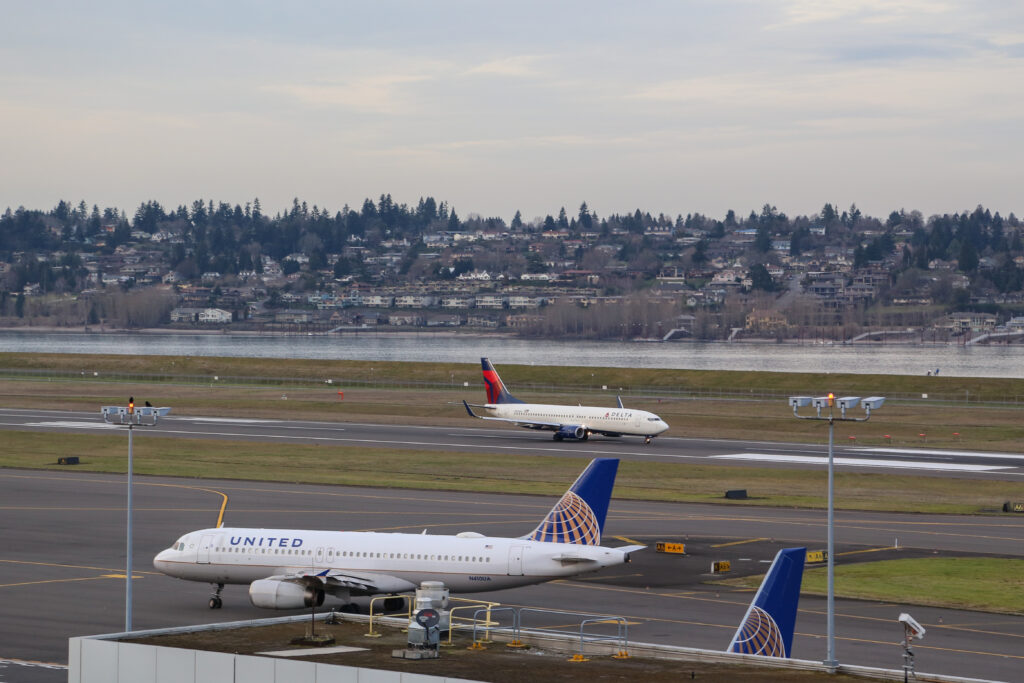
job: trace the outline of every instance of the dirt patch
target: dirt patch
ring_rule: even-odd
[[[337,644],[366,649],[347,653],[303,656],[295,659],[366,668],[462,678],[493,683],[519,683],[526,681],[632,682],[677,683],[681,680],[696,680],[713,682],[740,681],[776,682],[826,680],[832,681],[855,680],[848,676],[780,669],[767,669],[721,664],[659,660],[636,657],[620,660],[605,656],[589,656],[588,662],[569,662],[570,654],[536,648],[512,649],[499,642],[490,643],[483,651],[467,649],[471,642],[469,635],[456,635],[453,647],[442,647],[440,659],[411,661],[392,657],[392,650],[406,647],[406,634],[396,628],[384,627],[380,638],[366,638],[367,623],[343,621],[335,624],[316,623],[317,633],[333,635]],[[304,648],[291,644],[292,638],[304,636],[309,626],[308,621],[249,628],[151,637],[128,641],[144,644],[244,654]]]

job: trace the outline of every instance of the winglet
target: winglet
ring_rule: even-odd
[[[593,460],[533,532],[523,538],[530,540],[587,545],[599,545],[605,521],[619,461],[613,458]]]
[[[806,552],[806,548],[781,549],[776,556],[749,608],[726,651],[738,653],[790,658],[790,655]]]

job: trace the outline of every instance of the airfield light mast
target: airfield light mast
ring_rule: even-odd
[[[831,392],[822,397],[792,396],[788,400],[796,418],[802,419],[828,421],[829,427],[828,452],[827,539],[827,653],[823,665],[834,671],[838,665],[835,652],[834,566],[834,421],[866,422],[870,418],[872,410],[880,408],[885,401],[884,397],[874,396],[862,399],[852,396],[838,398]],[[859,402],[866,414],[863,418],[847,417],[846,412],[848,408],[852,409]],[[799,408],[811,405],[816,409],[816,414],[812,416],[798,414]],[[840,409],[840,416],[835,416],[833,409],[837,404]],[[828,409],[828,415],[822,415],[822,409]]]
[[[101,406],[101,414],[105,423],[114,424],[112,417],[117,416],[119,425],[124,425],[127,417],[128,441],[127,489],[126,572],[125,597],[125,632],[132,631],[132,619],[133,529],[133,427],[147,425],[143,420],[144,417],[152,420],[147,426],[155,426],[159,417],[166,415],[171,411],[168,407],[153,408],[147,400],[145,407],[136,408],[133,396],[129,398],[127,407],[121,406]]]

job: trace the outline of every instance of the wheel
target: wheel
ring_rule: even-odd
[[[210,609],[220,609],[222,606],[222,601],[220,597],[211,597],[209,601],[209,605]]]
[[[589,438],[590,434],[589,432],[585,432],[583,436],[581,437],[581,441],[587,441]]]
[[[561,434],[556,432],[553,436],[553,440],[556,441],[561,441],[564,439],[563,438]]]
[[[651,439],[650,437],[646,437],[644,442],[645,444],[649,444],[651,443]]]

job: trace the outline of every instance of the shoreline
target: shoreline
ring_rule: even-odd
[[[667,341],[657,338],[640,338],[626,339],[521,337],[512,332],[477,330],[428,329],[381,329],[363,328],[334,331],[234,330],[225,328],[211,329],[190,329],[161,327],[132,329],[89,326],[79,327],[41,326],[18,326],[14,327],[0,327],[0,334],[47,334],[60,335],[187,336],[259,338],[274,337],[307,337],[342,338],[350,336],[372,336],[410,338],[428,336],[434,338],[467,338],[521,340],[525,342],[574,341],[594,343],[659,344],[685,346],[693,344],[744,346],[802,346],[819,348],[840,347],[950,348],[967,346],[964,341],[956,340],[911,341],[863,339],[852,341],[798,339],[752,338],[729,340],[708,340],[689,338]],[[1019,346],[1024,348],[1024,339],[986,342],[983,346],[1012,347]]]

